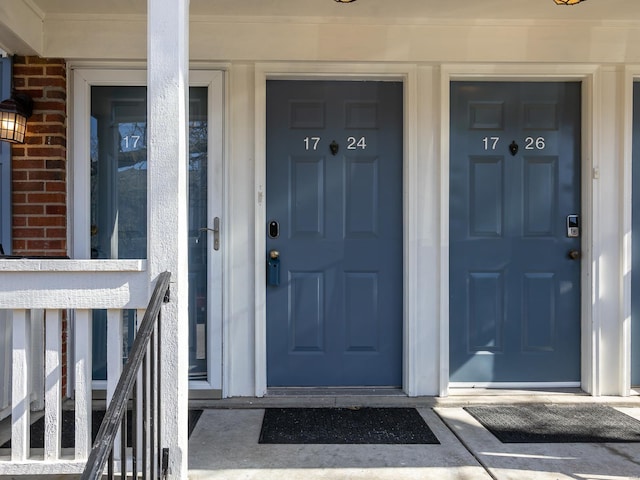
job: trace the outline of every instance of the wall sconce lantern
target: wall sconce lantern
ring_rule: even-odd
[[[557,5],[574,5],[586,0],[554,0]]]
[[[11,98],[0,102],[0,141],[6,141],[12,143],[24,143],[27,120],[32,114],[33,110],[33,100],[27,94],[13,94]]]

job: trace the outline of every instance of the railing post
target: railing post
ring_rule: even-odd
[[[122,371],[123,355],[123,325],[122,310],[112,309],[107,310],[107,372],[107,406],[112,399],[118,381]],[[114,442],[114,460],[120,460],[120,445],[121,437],[118,433]]]
[[[62,385],[61,378],[62,334],[60,310],[47,310],[45,320],[45,416],[44,461],[53,461],[60,458],[61,448]]]
[[[30,310],[16,309],[13,313],[13,349],[12,396],[12,444],[11,455],[12,461],[23,461],[29,459],[30,447],[30,400],[31,354],[30,347],[31,333]]]
[[[75,458],[80,461],[88,458],[91,447],[92,377],[92,318],[90,310],[78,309],[75,316]]]
[[[30,377],[31,385],[31,409],[34,411],[40,411],[44,409],[44,399],[45,383],[44,371],[42,370],[45,360],[45,329],[44,325],[45,317],[45,311],[42,309],[31,309],[31,363],[34,367]]]

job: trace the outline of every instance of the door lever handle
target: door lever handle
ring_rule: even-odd
[[[205,227],[199,229],[200,232],[209,231],[213,232],[214,238],[214,250],[218,251],[220,247],[220,217],[215,217],[213,221],[213,228]]]

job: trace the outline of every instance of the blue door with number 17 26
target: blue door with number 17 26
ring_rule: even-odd
[[[581,84],[574,82],[453,82],[451,87],[450,196],[450,381],[465,384],[534,383],[577,384],[580,380],[580,282],[581,260],[580,157]]]

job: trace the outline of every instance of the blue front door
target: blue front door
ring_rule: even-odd
[[[450,194],[450,381],[455,382],[487,383],[510,382],[579,382],[580,376],[580,231],[567,228],[580,228],[580,119],[581,92],[579,83],[515,82],[453,82],[451,91]]]
[[[631,385],[640,387],[640,82],[634,82],[633,89],[633,137],[632,160],[632,260],[631,287],[631,306],[632,312],[631,335]]]
[[[269,270],[271,283],[267,285],[267,386],[400,386],[402,379],[403,258],[402,185],[402,84],[397,82],[305,81],[274,81],[267,81],[267,214],[265,263],[270,251],[279,251],[279,273]]]

